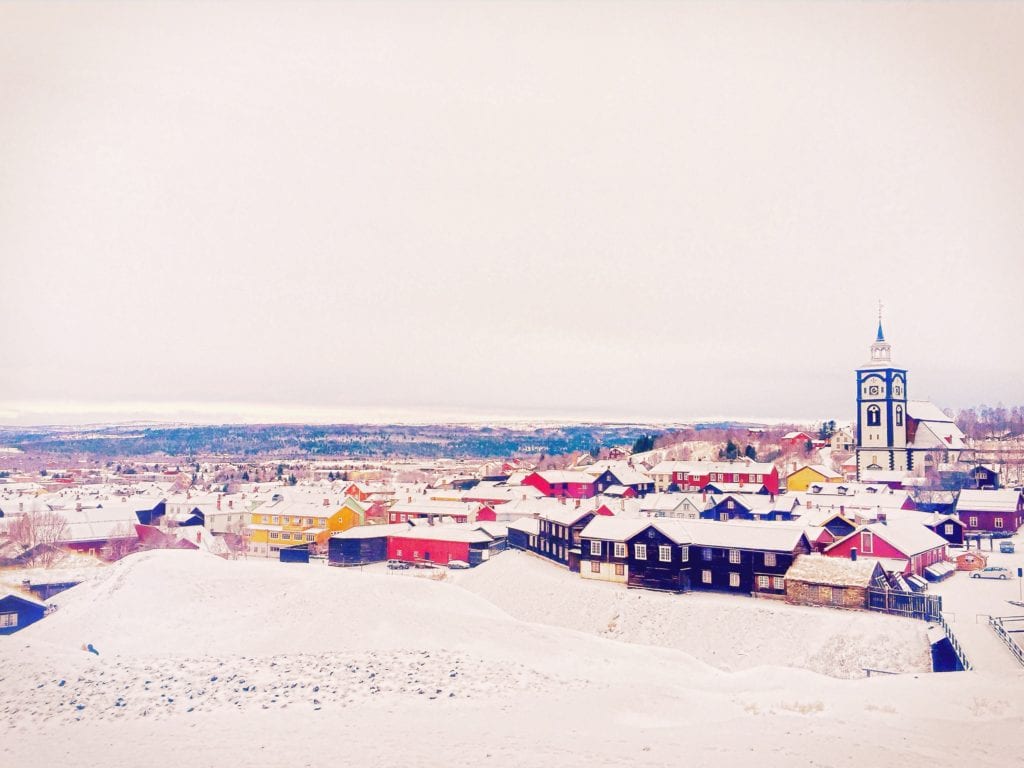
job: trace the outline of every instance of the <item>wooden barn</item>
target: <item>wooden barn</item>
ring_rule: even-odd
[[[342,532],[334,534],[328,539],[328,564],[336,566],[358,566],[378,562],[382,562],[388,558],[388,536],[410,532],[411,526],[407,522],[397,524],[367,525],[354,527]]]
[[[473,566],[480,564],[491,556],[494,539],[482,530],[477,529],[473,530],[460,526],[418,526],[401,533],[393,534],[388,537],[387,559],[395,559],[413,563],[446,565],[453,560],[461,561]]]
[[[877,584],[885,585],[885,572],[878,560],[864,558],[856,560],[828,557],[818,554],[812,554],[798,557],[785,575],[785,602],[793,604],[864,610],[868,609],[868,588]]]
[[[43,618],[46,612],[46,608],[44,604],[26,597],[9,593],[0,595],[0,635],[7,635],[12,634]]]

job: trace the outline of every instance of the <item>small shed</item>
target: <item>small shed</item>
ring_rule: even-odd
[[[973,571],[982,569],[987,566],[988,555],[979,550],[970,550],[956,555],[954,559],[957,571]]]
[[[789,604],[823,606],[852,609],[866,609],[868,605],[868,589],[878,577],[884,579],[884,570],[877,559],[844,559],[812,554],[798,557],[786,573],[785,579],[786,589],[785,600]]]
[[[12,634],[41,619],[46,614],[46,608],[43,603],[11,593],[0,595],[0,635]]]

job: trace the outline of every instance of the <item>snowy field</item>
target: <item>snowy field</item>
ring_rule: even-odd
[[[1024,753],[1024,689],[1019,680],[979,673],[935,675],[924,672],[844,681],[802,669],[840,652],[812,647],[847,631],[865,660],[869,644],[900,645],[918,637],[900,622],[856,623],[846,612],[800,610],[738,598],[645,594],[598,583],[575,588],[577,578],[523,555],[502,555],[479,569],[437,581],[383,572],[226,561],[196,552],[166,551],[130,556],[91,581],[54,598],[61,608],[46,620],[0,641],[0,766],[151,766],[482,765],[811,765],[931,766],[964,763],[1008,765]],[[547,583],[564,589],[555,612],[541,605]],[[80,650],[86,642],[97,647],[99,657]],[[884,648],[879,662],[897,657]]]

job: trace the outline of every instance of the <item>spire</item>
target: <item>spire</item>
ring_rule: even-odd
[[[876,339],[876,342],[883,342],[885,341],[882,324],[882,313],[883,305],[880,299],[878,305],[878,327]]]

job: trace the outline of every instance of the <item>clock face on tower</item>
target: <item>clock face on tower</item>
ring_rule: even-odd
[[[880,391],[880,390],[879,386],[873,385],[869,387],[869,394],[872,395],[878,395]]]

